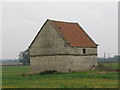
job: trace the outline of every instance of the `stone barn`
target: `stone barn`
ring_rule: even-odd
[[[89,70],[96,65],[97,65],[97,45],[88,35],[82,28],[78,23],[69,22],[57,21],[51,20],[47,20],[42,27],[32,42],[29,47],[30,55],[30,63],[31,73],[39,73],[48,70],[55,70],[59,72],[68,72],[85,70]]]

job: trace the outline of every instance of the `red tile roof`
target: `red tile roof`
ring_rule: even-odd
[[[95,43],[87,34],[79,25],[78,23],[72,23],[66,22],[56,21],[50,20],[54,26],[55,26],[57,30],[61,35],[66,42],[69,43],[70,46],[83,47],[97,47],[97,43],[96,45]]]

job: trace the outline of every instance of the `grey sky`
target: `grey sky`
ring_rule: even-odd
[[[78,22],[97,44],[99,44],[98,51],[98,56],[102,57],[105,51],[107,56],[108,56],[109,52],[111,56],[116,55],[118,52],[118,11],[117,2],[98,2],[87,2],[81,3],[83,2],[69,3],[59,3],[56,2],[52,3],[45,2],[45,3],[40,2],[36,3],[27,3],[23,2],[25,3],[4,3],[2,9],[2,29],[3,27],[2,36],[2,46],[3,52],[2,58],[17,58],[20,51],[24,51],[28,47],[43,24],[46,20],[46,19],[50,19],[74,22]]]

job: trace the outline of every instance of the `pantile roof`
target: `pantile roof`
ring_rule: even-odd
[[[97,43],[96,45],[95,43],[88,35],[81,27],[78,23],[65,22],[59,21],[50,20],[49,21],[53,23],[51,24],[55,24],[54,25],[59,33],[60,33],[63,38],[70,46],[83,47],[97,47]]]

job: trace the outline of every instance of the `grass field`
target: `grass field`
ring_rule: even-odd
[[[119,65],[120,67],[120,63],[100,63],[106,67],[107,67],[111,69],[118,69],[119,68],[120,69]]]
[[[22,74],[28,74],[29,72],[29,66],[3,66],[2,69],[2,87],[5,88],[118,88],[118,72],[102,73],[98,73],[101,71],[94,71],[78,72],[62,73],[58,73],[42,75],[36,75],[26,76],[22,76]]]

